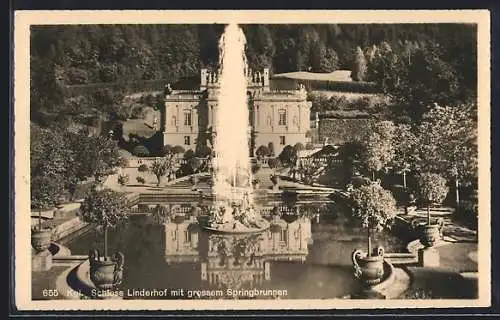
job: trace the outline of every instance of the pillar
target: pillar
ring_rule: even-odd
[[[208,69],[204,68],[202,69],[201,70],[201,81],[200,86],[202,87],[206,87],[207,85],[207,70]]]
[[[47,249],[43,251],[32,255],[32,271],[38,272],[41,271],[47,271],[51,269],[52,265],[52,255]]]
[[[424,267],[439,267],[440,265],[440,258],[439,253],[436,249],[432,247],[427,247],[429,248],[425,248],[419,249],[418,254],[418,260],[419,266]]]
[[[269,85],[269,68],[264,68],[264,76],[263,74],[264,81],[263,85],[266,87],[270,86]]]

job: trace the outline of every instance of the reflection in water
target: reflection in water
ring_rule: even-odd
[[[196,217],[192,216],[181,222],[168,222],[164,224],[165,236],[165,260],[169,263],[189,262],[201,264],[201,280],[206,281],[209,287],[238,289],[242,287],[251,287],[260,286],[266,281],[271,280],[270,267],[271,261],[305,261],[308,253],[308,245],[311,241],[311,221],[306,217],[292,216],[286,220],[276,215],[271,221],[271,228],[258,234],[236,235],[211,234],[200,230]]]
[[[132,208],[129,222],[109,232],[108,239],[110,248],[118,249],[125,254],[124,279],[121,290],[169,290],[169,295],[164,297],[130,296],[125,299],[231,299],[236,297],[228,291],[286,290],[286,295],[238,295],[237,298],[325,299],[338,298],[355,291],[357,283],[353,276],[351,257],[352,250],[366,246],[366,236],[342,206],[334,203],[276,202],[267,201],[259,210],[271,225],[268,230],[250,235],[228,235],[208,232],[199,226],[207,219],[211,203],[187,201],[183,203],[143,203]],[[102,237],[97,237],[92,231],[66,243],[73,254],[87,254],[90,247],[102,248]],[[378,234],[374,241],[392,253],[404,249],[404,243],[387,232]],[[203,290],[222,292],[217,297],[202,295]]]

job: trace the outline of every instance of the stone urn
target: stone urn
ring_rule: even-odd
[[[280,180],[279,175],[275,174],[272,174],[270,177],[270,179],[273,184],[273,189],[278,189],[278,185]]]
[[[198,175],[194,174],[196,175],[191,176],[191,182],[194,188],[196,188],[199,182],[199,178]]]
[[[207,180],[207,184],[209,187],[213,187],[214,185],[214,181],[211,175]]]
[[[422,244],[426,247],[431,247],[435,245],[438,241],[442,239],[442,235],[444,224],[444,220],[439,218],[435,224],[425,224],[420,226],[420,240]]]
[[[31,243],[33,247],[37,252],[41,252],[46,250],[50,247],[52,234],[52,229],[48,228],[44,228],[40,229],[33,229],[31,233]]]
[[[90,252],[89,256],[90,266],[90,278],[97,288],[102,289],[112,289],[116,287],[121,284],[123,276],[123,271],[124,257],[122,253],[116,252],[112,257],[108,257],[108,259],[104,259],[104,257],[100,256],[97,250],[95,250]]]
[[[384,273],[383,260],[384,262],[384,251],[382,247],[374,249],[372,254],[373,255],[369,256],[364,252],[360,250],[355,250],[352,254],[352,261],[354,268],[354,273],[355,277],[359,279],[364,286],[372,286],[380,283]]]
[[[258,179],[254,179],[253,181],[252,179],[252,185],[254,190],[257,190],[258,189],[260,185],[260,181]]]

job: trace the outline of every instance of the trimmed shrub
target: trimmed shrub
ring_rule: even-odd
[[[256,174],[260,169],[261,168],[260,165],[256,164],[253,164],[251,168],[252,174]]]
[[[132,151],[132,154],[138,157],[147,157],[150,155],[150,151],[143,145],[138,145],[134,147]]]
[[[173,152],[176,154],[181,154],[185,153],[185,149],[181,146],[179,145],[177,145],[173,147]]]
[[[258,158],[262,158],[269,155],[270,153],[269,148],[263,145],[262,145],[258,147],[255,153]]]
[[[141,176],[137,176],[136,179],[137,182],[143,184],[145,183],[145,179]]]
[[[212,152],[212,149],[209,147],[205,145],[197,145],[196,150],[196,156],[205,158],[206,157],[210,156]]]
[[[295,162],[296,156],[296,152],[292,146],[290,145],[286,145],[283,149],[279,156],[278,155],[279,159],[283,164],[288,165]]]
[[[184,159],[191,159],[195,157],[195,154],[193,150],[190,149],[188,150],[184,153]]]
[[[123,186],[124,186],[128,183],[129,179],[129,175],[127,174],[123,174],[125,175],[120,174],[118,177],[118,183]]]
[[[280,160],[277,158],[271,158],[268,160],[268,164],[271,169],[276,169],[280,167],[281,165]]]
[[[174,150],[172,146],[167,144],[168,145],[164,145],[162,149],[162,156],[164,156],[170,153],[174,153]]]
[[[299,142],[295,144],[294,147],[293,147],[296,152],[304,150],[305,147],[304,146],[302,143]],[[307,132],[306,135],[307,137]]]

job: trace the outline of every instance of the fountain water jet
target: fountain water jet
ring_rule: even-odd
[[[252,189],[251,183],[252,179],[248,145],[249,138],[249,119],[247,89],[247,67],[245,53],[246,40],[243,31],[235,24],[228,24],[219,42],[219,63],[220,73],[217,115],[215,121],[215,133],[214,144],[215,156],[213,160],[215,205],[212,211],[212,218],[206,228],[223,232],[246,232],[259,231],[269,227],[269,223],[260,217],[253,208]]]

